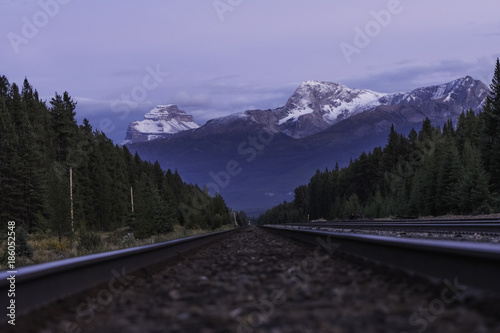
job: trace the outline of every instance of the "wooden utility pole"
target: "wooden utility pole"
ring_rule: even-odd
[[[132,213],[134,213],[134,209],[133,194],[133,188],[132,185],[130,189],[131,195],[131,209]]]
[[[71,229],[73,233],[74,231],[74,210],[73,201],[72,182],[72,169],[71,165],[69,170],[70,176],[70,207],[71,225]]]

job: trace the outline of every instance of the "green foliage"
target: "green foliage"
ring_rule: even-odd
[[[28,232],[52,232],[61,240],[64,236],[73,236],[72,224],[76,230],[84,231],[79,237],[83,252],[98,245],[93,233],[99,231],[111,231],[130,226],[139,238],[171,231],[177,223],[189,228],[215,228],[232,222],[225,201],[218,195],[211,197],[195,186],[184,183],[177,171],[163,171],[158,162],[152,163],[142,160],[138,154],[133,155],[128,148],[115,145],[104,133],[93,129],[86,118],[81,126],[75,120],[76,103],[66,91],[60,96],[57,92],[48,105],[38,97],[38,93],[25,78],[21,89],[15,84],[10,84],[6,76],[0,76],[0,192],[8,195],[0,195],[0,231],[6,231],[6,221],[14,220]],[[71,217],[70,185],[70,167],[72,171],[73,221]],[[135,211],[132,215],[131,188],[134,189]],[[185,215],[181,207],[186,208],[190,213]],[[202,202],[193,201],[197,197],[202,197]]]
[[[173,227],[176,222],[176,212],[170,204],[161,198],[155,185],[147,175],[143,174],[136,182],[134,188],[134,198],[136,198],[134,204],[134,212],[131,225],[132,230],[136,238],[141,239],[149,237],[156,234],[166,233],[172,231]]]
[[[27,231],[21,226],[16,228],[16,256],[25,257],[31,259],[33,256],[33,248],[28,243],[28,239],[29,239]]]
[[[237,226],[242,227],[247,226],[250,221],[249,217],[248,217],[244,211],[240,211],[238,212],[234,212],[236,216],[236,222]]]
[[[359,198],[354,192],[348,199],[345,205],[344,211],[345,209],[344,216],[351,218],[356,218],[362,214],[360,202],[359,204]]]
[[[480,149],[485,169],[491,176],[492,181],[491,186],[494,192],[499,193],[500,191],[500,106],[500,61],[497,59],[496,65],[491,85],[490,86],[490,94],[487,96],[483,112],[481,115],[482,122],[482,126],[480,134]]]
[[[387,216],[386,210],[386,206],[384,198],[383,198],[379,187],[377,187],[375,194],[371,200],[368,202],[370,202],[367,206],[365,210],[365,216],[369,218],[378,218],[382,217]]]
[[[301,214],[299,210],[291,203],[285,202],[267,211],[266,213],[259,217],[258,223],[261,225],[272,224],[278,224],[295,223],[306,222],[307,216]]]
[[[78,246],[77,248],[79,253],[85,254],[86,253],[92,253],[98,251],[102,246],[102,242],[100,236],[93,232],[83,231],[81,231],[79,237],[78,242]]]

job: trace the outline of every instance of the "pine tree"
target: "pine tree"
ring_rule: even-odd
[[[469,109],[468,111],[462,112],[458,119],[456,131],[456,142],[459,153],[462,153],[465,142],[468,139],[473,146],[479,146],[480,140],[480,133],[482,126],[481,122],[481,118],[476,116],[473,110]]]
[[[19,212],[18,206],[19,192],[18,186],[19,168],[21,161],[17,153],[18,140],[16,132],[9,113],[5,104],[4,97],[0,96],[0,193],[6,194],[0,196],[0,217],[2,221],[16,220]],[[2,230],[6,226],[3,222],[1,225]],[[18,196],[13,196],[14,192]]]
[[[464,150],[462,156],[462,161],[464,170],[458,182],[458,191],[457,191],[460,201],[460,207],[463,213],[489,213],[491,197],[488,187],[488,177],[483,168],[480,158],[480,154],[478,150],[472,146],[467,139],[464,146]]]
[[[458,198],[455,197],[457,190],[457,183],[463,171],[460,161],[458,150],[451,139],[447,146],[439,167],[436,192],[436,214],[443,215],[456,211],[458,204]]]
[[[416,144],[418,137],[418,133],[414,130],[416,129],[412,128],[408,136],[408,138],[411,150],[414,151],[416,148]]]
[[[491,196],[488,187],[488,177],[482,165],[479,151],[471,145],[467,139],[464,146],[464,150],[462,154],[462,159],[463,171],[458,181],[457,193],[460,200],[459,206],[464,214],[476,213],[487,210],[489,214],[489,204],[491,200]]]
[[[131,226],[136,238],[146,238],[159,233],[165,233],[171,231],[175,222],[175,209],[169,204],[164,202],[159,195],[156,187],[153,183],[153,179],[144,172],[134,185],[134,212],[135,212]]]
[[[20,126],[19,133],[20,143],[18,147],[18,152],[23,162],[21,172],[22,180],[24,185],[23,196],[24,209],[22,218],[28,232],[38,228],[40,216],[44,214],[44,210],[46,205],[45,198],[47,194],[47,171],[50,161],[43,153],[47,151],[44,139],[47,135],[47,130],[41,126],[44,122],[43,114],[48,112],[43,105],[38,101],[32,87],[25,78],[21,94],[22,102],[24,111],[20,120]]]
[[[401,151],[400,146],[400,139],[399,135],[394,128],[394,124],[392,124],[388,138],[388,142],[383,151],[384,153],[384,166],[386,170],[390,170],[396,167],[400,152]]]
[[[377,218],[386,216],[386,210],[385,203],[380,190],[379,186],[377,186],[375,192],[374,196],[371,199],[369,204],[366,209],[365,216],[371,218]]]
[[[55,134],[55,142],[57,161],[60,163],[64,163],[71,147],[74,142],[78,127],[74,118],[75,112],[76,102],[73,102],[68,93],[64,92],[63,96],[57,94],[57,92],[50,102],[52,106],[50,112],[52,116],[52,124]]]
[[[486,170],[492,175],[497,174],[500,170],[500,160],[493,156],[493,153],[496,142],[499,138],[500,122],[500,62],[498,58],[497,60],[493,77],[490,87],[490,94],[487,96],[482,115],[483,121],[483,126],[481,136],[481,151]],[[500,185],[496,185],[496,179],[494,179],[494,188],[497,189]]]
[[[0,77],[0,98],[3,98],[4,100],[8,97],[8,93],[10,89],[10,84],[7,78],[3,75],[1,76]]]
[[[493,122],[488,126],[491,126],[492,133],[490,136],[490,140],[489,165],[489,169],[491,180],[492,190],[498,193],[500,192],[500,60],[497,59],[494,75],[490,87],[491,92],[486,101],[485,110],[490,116],[489,119]]]
[[[454,138],[455,134],[455,131],[452,120],[450,119],[448,119],[443,126],[443,130],[442,133],[444,137],[449,138]]]
[[[307,193],[308,193],[307,187],[308,186],[304,185],[296,188],[294,192],[295,196],[294,197],[294,204],[298,211],[299,210],[302,214],[306,214],[307,211],[309,206],[308,201],[308,197]]]
[[[431,122],[429,118],[426,117],[422,124],[422,128],[418,134],[418,138],[420,142],[424,142],[430,140],[432,140],[434,132],[434,129]]]
[[[350,218],[356,218],[361,215],[361,206],[359,202],[359,198],[356,194],[352,194],[348,199],[345,206],[345,210],[344,212],[345,216],[349,217]]]
[[[69,182],[68,171],[65,165],[63,165],[54,161],[48,175],[48,185],[50,189],[47,200],[48,204],[48,211],[50,224],[49,228],[58,235],[59,241],[61,241],[63,236],[68,235],[71,231],[70,209],[69,190]]]
[[[30,126],[19,89],[14,82],[10,87],[6,101],[7,109],[10,115],[11,122],[14,128],[16,141],[15,152],[12,158],[14,158],[10,163],[11,167],[10,174],[11,191],[9,192],[9,196],[12,203],[11,208],[11,212],[18,222],[26,225],[25,195],[26,191],[25,174],[26,163],[24,159],[27,157],[29,142]]]

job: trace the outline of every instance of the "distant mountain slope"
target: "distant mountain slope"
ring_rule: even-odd
[[[128,128],[125,140],[121,143],[123,144],[142,142],[164,138],[183,131],[199,128],[200,126],[194,122],[193,117],[178,109],[177,105],[159,105],[151,110],[144,116],[144,120],[131,122]]]
[[[462,110],[470,109],[479,110],[489,90],[485,84],[470,77],[465,77],[446,84],[420,88],[407,93],[382,94],[364,90],[352,90],[340,84],[311,81],[304,82],[290,98],[284,107],[272,110],[251,110],[211,120],[198,129],[177,133],[164,139],[127,145],[132,150],[138,151],[143,159],[158,160],[164,168],[178,169],[187,181],[202,185],[208,183],[210,190],[220,192],[231,207],[245,210],[249,213],[258,213],[285,200],[292,200],[295,187],[307,182],[317,169],[332,168],[336,162],[343,166],[363,152],[385,143],[392,123],[398,131],[406,133],[413,127],[420,128],[422,122],[427,116],[438,127],[450,118],[456,120]]]

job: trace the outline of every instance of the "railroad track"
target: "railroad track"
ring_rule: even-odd
[[[462,333],[485,331],[497,332],[500,327],[495,311],[486,311],[489,300],[471,305],[459,300],[462,285],[475,286],[464,272],[451,271],[443,275],[439,272],[433,275],[448,279],[444,286],[429,283],[424,279],[349,256],[341,255],[341,250],[387,264],[387,257],[399,257],[400,261],[411,261],[413,257],[406,252],[432,251],[430,245],[415,250],[413,245],[401,248],[375,237],[367,237],[363,240],[327,233],[281,229],[274,227],[257,228],[250,227],[233,232],[202,237],[205,241],[214,243],[173,260],[144,268],[134,278],[127,287],[119,287],[127,277],[117,277],[111,271],[122,274],[122,265],[114,263],[119,258],[110,258],[104,265],[99,285],[32,312],[17,322],[15,327],[5,327],[7,332],[80,332],[84,333],[105,332],[273,332],[327,332],[340,331],[359,332],[392,331],[396,332],[413,331],[433,325],[429,332],[446,332]],[[431,307],[439,297],[455,304],[438,309],[440,313],[426,322],[412,320],[422,304]],[[468,255],[482,253],[482,260],[498,267],[499,252],[491,251],[487,254],[481,249],[466,249]],[[489,289],[499,272],[494,269],[487,272],[490,278],[481,289]],[[170,254],[160,253],[154,261],[178,254],[181,250],[167,246]],[[420,257],[416,264],[435,265],[428,258]],[[483,263],[475,262],[474,273],[483,274],[487,268],[477,270]],[[139,266],[147,266],[143,259],[154,255],[146,250]],[[57,279],[64,272],[54,272],[48,279]],[[179,245],[194,244],[189,240],[174,241]],[[297,238],[315,245],[291,241],[290,237]],[[464,265],[450,259],[449,266]],[[392,258],[391,265],[405,267]],[[74,278],[78,285],[82,280],[82,276]],[[120,292],[108,298],[115,288]],[[134,270],[127,265],[125,274]],[[53,285],[51,292],[62,287]],[[28,295],[30,302],[34,295]],[[272,234],[279,233],[286,237]]]
[[[344,229],[363,229],[372,230],[395,231],[401,230],[405,231],[428,232],[454,232],[471,233],[494,234],[500,234],[500,220],[496,219],[478,219],[456,220],[405,220],[400,220],[382,221],[364,220],[342,221],[333,221],[317,222],[286,224],[286,225],[301,227],[320,227]]]
[[[8,271],[0,271],[0,308],[6,309],[9,304],[8,292],[13,286],[15,290],[15,297],[16,315],[23,315],[39,307],[87,289],[105,282],[109,282],[110,291],[121,283],[126,283],[127,275],[138,270],[195,250],[209,244],[220,240],[232,234],[236,230],[230,230],[185,238],[161,243],[67,259],[18,268],[13,274]],[[11,287],[11,282],[8,278],[15,275],[14,283]],[[2,318],[1,322],[6,320]]]
[[[290,228],[286,226],[263,226],[263,229],[288,237],[315,244],[326,245],[330,248],[335,245],[336,250],[362,257],[366,259],[440,280],[447,279],[451,281],[457,278],[465,284],[478,290],[489,291],[500,294],[500,284],[498,280],[500,273],[500,245],[487,243],[460,242],[426,239],[415,239],[396,237],[366,235],[342,232],[320,231]]]

